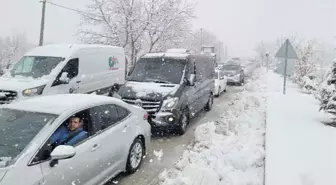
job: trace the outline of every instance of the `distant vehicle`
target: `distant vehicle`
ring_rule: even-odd
[[[173,130],[180,134],[185,133],[191,117],[204,108],[211,111],[213,100],[215,83],[214,76],[214,63],[211,62],[212,58],[208,55],[191,54],[183,52],[179,53],[168,53],[155,53],[147,54],[140,58],[136,64],[132,73],[128,78],[126,83],[120,87],[118,93],[125,102],[142,107],[147,110],[150,115],[149,121],[152,126],[153,130]]]
[[[224,63],[218,63],[217,68],[220,69],[226,64]]]
[[[86,93],[99,92],[96,94],[103,94],[108,92],[114,83],[125,83],[125,56],[123,48],[119,47],[103,45],[86,45],[74,44],[72,45],[64,44],[58,45],[47,45],[35,48],[27,53],[6,73],[0,79],[0,103],[9,103],[15,100],[25,99],[41,95],[76,93]]]
[[[130,173],[136,172],[140,166],[146,150],[150,143],[150,132],[151,128],[147,120],[148,115],[146,111],[141,108],[129,105],[120,100],[105,96],[81,94],[70,94],[66,95],[53,95],[33,98],[15,102],[0,107],[0,138],[1,142],[0,151],[0,184],[7,185],[31,185],[46,184],[51,185],[70,184],[100,185],[105,183],[122,171]],[[68,122],[74,118],[83,127],[69,134],[67,138],[58,142],[53,142],[60,129],[69,129],[73,126],[73,122]]]
[[[220,96],[222,92],[226,92],[227,86],[227,78],[225,76],[224,71],[220,70],[215,70],[215,89],[214,91],[216,96]]]
[[[244,70],[242,66],[238,64],[227,64],[222,67],[222,71],[224,71],[224,73],[227,77],[227,82],[230,83],[241,85],[244,83],[245,79],[245,75]]]

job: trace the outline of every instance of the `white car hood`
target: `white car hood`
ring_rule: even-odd
[[[26,89],[37,87],[43,85],[47,85],[45,84],[49,81],[45,79],[41,79],[23,78],[12,78],[0,77],[0,90],[11,90],[15,91],[20,92]]]
[[[5,168],[0,168],[0,183],[1,185],[1,181],[7,172],[9,170]]]

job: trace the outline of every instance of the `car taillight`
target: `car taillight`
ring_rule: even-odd
[[[148,113],[145,113],[143,118],[145,119],[143,120],[148,120]]]

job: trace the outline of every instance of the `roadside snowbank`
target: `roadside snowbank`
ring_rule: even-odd
[[[194,185],[198,184],[207,185],[217,185],[221,184],[230,185],[258,185],[263,184],[264,170],[264,157],[265,117],[265,108],[266,76],[258,70],[252,77],[252,81],[246,84],[243,91],[237,94],[234,101],[230,102],[231,108],[222,114],[223,119],[216,122],[210,122],[199,126],[195,131],[195,141],[183,155],[180,160],[175,164],[175,168],[167,170],[160,175],[163,185]]]

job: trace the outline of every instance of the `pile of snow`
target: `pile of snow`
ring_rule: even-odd
[[[221,184],[230,185],[258,185],[263,184],[264,174],[264,158],[265,118],[266,74],[262,74],[259,79],[258,74],[256,74],[252,77],[257,79],[247,84],[244,90],[236,95],[235,100],[230,103],[230,108],[222,114],[223,119],[216,122],[211,122],[198,126],[195,132],[195,141],[183,155],[179,161],[175,164],[175,168],[166,170],[159,176],[163,185],[217,185]]]

